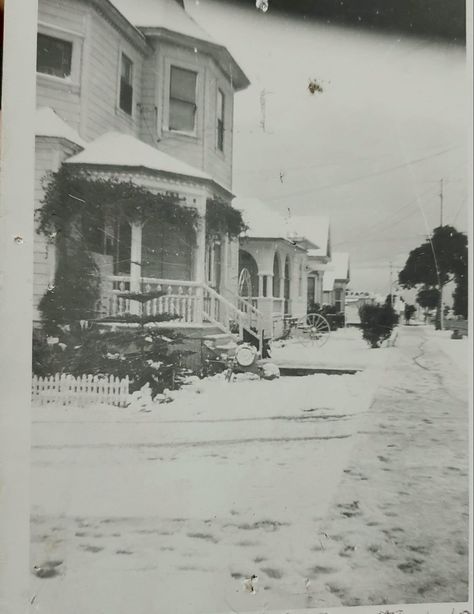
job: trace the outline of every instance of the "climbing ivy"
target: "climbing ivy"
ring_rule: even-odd
[[[206,206],[206,232],[208,239],[217,238],[226,233],[229,238],[237,238],[248,229],[244,222],[240,211],[236,209],[229,204],[221,200],[215,199],[208,199]]]

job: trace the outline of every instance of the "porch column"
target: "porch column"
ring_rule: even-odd
[[[194,260],[193,275],[194,281],[198,282],[200,286],[196,287],[196,303],[194,313],[194,321],[201,323],[203,319],[203,289],[202,287],[205,282],[205,270],[206,248],[206,239],[205,216],[201,215],[197,224],[196,235],[196,245],[194,253]]]
[[[269,297],[273,298],[273,274],[267,274],[267,279],[266,296]]]
[[[138,222],[133,222],[131,225],[131,254],[130,277],[130,292],[140,292],[141,290],[142,249],[142,224]],[[131,301],[130,308],[130,312],[135,314],[139,312],[139,303],[136,301]]]
[[[258,296],[259,298],[263,298],[264,296],[264,291],[263,293],[264,285],[264,279],[265,275],[259,273],[258,276]]]
[[[285,289],[285,282],[284,271],[282,272],[280,272],[279,285],[279,297],[282,299],[284,299]]]

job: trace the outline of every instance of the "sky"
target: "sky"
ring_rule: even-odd
[[[397,33],[374,33],[358,25],[342,26],[307,17],[284,15],[269,8],[267,14],[257,10],[252,0],[245,6],[214,0],[186,0],[186,10],[220,43],[226,45],[251,81],[251,87],[235,95],[234,130],[234,194],[258,198],[285,215],[330,215],[333,251],[349,251],[351,259],[351,289],[387,293],[390,287],[390,262],[393,266],[393,279],[411,250],[425,240],[427,233],[440,223],[441,182],[443,178],[443,222],[467,231],[468,91],[465,48],[449,42]],[[308,89],[309,80],[315,80],[324,91],[311,94]]]

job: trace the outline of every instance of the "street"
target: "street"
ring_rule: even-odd
[[[380,357],[361,374],[336,376],[316,375],[300,378],[283,378],[274,382],[246,381],[195,390],[149,414],[131,414],[118,409],[34,408],[32,468],[32,566],[53,570],[47,577],[32,576],[33,611],[61,614],[78,610],[81,614],[171,612],[182,614],[320,607],[346,605],[467,600],[468,460],[467,368],[459,358],[467,342],[450,353],[443,350],[441,342],[425,327],[402,327],[397,347],[367,351]]]

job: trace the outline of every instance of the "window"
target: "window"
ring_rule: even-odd
[[[217,147],[220,151],[224,152],[224,95],[222,91],[218,88],[217,97]]]
[[[121,61],[120,88],[119,106],[126,114],[132,115],[133,103],[133,62],[122,52]]]
[[[39,33],[37,37],[37,72],[64,79],[71,78],[73,42]]]
[[[196,91],[197,73],[192,71],[172,66],[170,72],[169,130],[188,132],[194,132],[195,128],[196,104]]]

